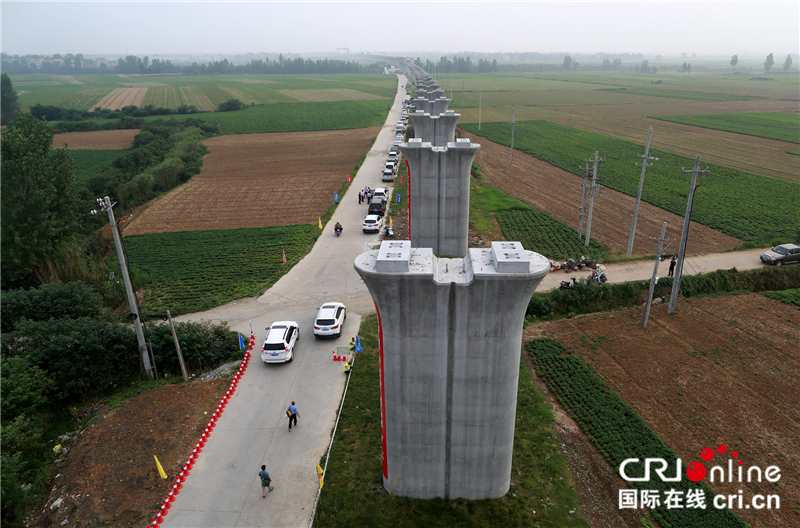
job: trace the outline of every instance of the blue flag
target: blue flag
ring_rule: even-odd
[[[356,346],[355,348],[356,352],[361,353],[363,352],[363,350],[360,343],[360,339],[357,335],[356,337]]]
[[[239,338],[239,346],[240,350],[242,350],[246,349],[245,342],[243,337],[240,333],[238,334]]]
[[[334,192],[334,198],[336,203],[338,203],[339,199],[338,193],[336,192]]]
[[[402,203],[401,202],[401,194],[399,193],[397,193],[397,199],[396,199],[398,204]]]

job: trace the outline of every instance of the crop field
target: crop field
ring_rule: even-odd
[[[729,101],[750,100],[755,97],[749,96],[743,96],[727,94],[719,94],[699,92],[682,91],[659,89],[629,89],[625,88],[621,89],[612,89],[608,88],[603,90],[605,91],[651,97],[659,97],[697,101],[714,101]]]
[[[800,187],[795,183],[778,180],[706,163],[701,158],[701,168],[709,167],[710,174],[699,176],[697,182],[701,187],[697,192],[692,214],[692,220],[742,240],[760,241],[770,240],[780,233],[793,240],[800,237],[796,213],[800,208]],[[633,197],[637,194],[640,171],[635,165],[644,149],[635,143],[542,121],[519,122],[516,127],[515,148],[564,170],[582,176],[586,161],[597,151],[606,162],[600,165],[598,171],[598,183]],[[685,213],[691,175],[682,175],[681,168],[692,170],[695,160],[650,147],[650,155],[660,159],[648,168],[642,198],[646,202],[681,216]],[[482,125],[481,135],[500,144],[510,145],[511,131],[506,123],[487,123]],[[476,124],[462,124],[462,128],[474,134],[478,133]],[[774,204],[779,202],[787,207],[774,208]]]
[[[152,283],[145,288],[143,310],[162,311],[169,309],[173,315],[200,311],[221,305],[238,298],[256,296],[274,283],[308,252],[320,233],[316,225],[306,224],[244,229],[159,233],[124,237],[131,268],[152,277]],[[108,262],[117,262],[117,255],[111,255]],[[283,251],[286,255],[287,264],[283,264]]]
[[[666,116],[655,118],[662,120],[693,126],[713,129],[770,139],[790,143],[800,144],[800,114],[776,113],[753,113],[749,114],[725,114]]]
[[[140,106],[148,89],[147,87],[137,87],[135,88],[116,88],[97,103],[92,109],[97,108],[116,110],[120,109],[126,106]]]
[[[316,223],[333,202],[333,197],[378,133],[377,127],[351,130],[268,134],[232,135],[212,138],[204,142],[212,151],[205,158],[203,171],[187,183],[156,201],[126,228],[125,235],[172,231],[185,231],[273,226]]]
[[[106,171],[111,168],[111,164],[121,153],[117,150],[91,150],[81,149],[79,150],[70,150],[70,155],[73,160],[74,164],[75,184],[80,185],[95,178],[103,177]]]
[[[151,104],[158,107],[176,108],[183,104],[196,106],[200,111],[213,111],[220,103],[236,98],[247,104],[265,105],[298,102],[297,98],[281,92],[301,90],[319,91],[344,90],[334,99],[319,94],[313,100],[325,101],[340,100],[348,93],[352,95],[351,100],[361,100],[372,96],[388,99],[395,94],[397,83],[396,76],[356,74],[321,75],[314,78],[292,75],[139,75],[95,74],[72,76],[83,84],[77,85],[62,76],[43,74],[10,75],[15,89],[28,92],[19,97],[21,108],[24,112],[33,104],[52,105],[83,110],[89,110],[99,105],[102,100],[117,89],[131,89],[146,93],[142,98],[133,102],[136,106]]]
[[[676,315],[668,315],[666,304],[653,306],[647,328],[641,329],[643,308],[603,313],[529,325],[523,334],[529,338],[544,334],[560,343],[570,355],[558,355],[547,360],[553,365],[537,364],[536,370],[595,441],[616,470],[620,458],[652,443],[645,434],[635,432],[635,418],[629,417],[610,437],[601,422],[613,419],[613,400],[606,407],[581,392],[596,385],[579,366],[584,362],[602,381],[603,399],[615,392],[686,465],[700,460],[701,449],[722,444],[737,452],[745,467],[778,465],[782,478],[774,484],[763,482],[726,483],[703,481],[717,493],[737,495],[743,489],[745,505],[755,493],[780,495],[780,509],[736,509],[735,513],[751,526],[796,526],[798,515],[800,459],[796,447],[800,424],[794,389],[800,382],[800,354],[794,345],[800,337],[800,313],[796,307],[756,294],[732,296],[680,299]],[[707,466],[718,464],[726,468],[729,455],[717,455]],[[655,444],[643,456],[658,456],[662,448]],[[634,432],[637,438],[631,442],[622,435]],[[686,526],[706,526],[710,524],[677,523]]]
[[[472,141],[481,145],[475,161],[487,179],[488,184],[578,230],[578,210],[581,202],[583,178],[519,151],[514,151],[514,165],[509,164],[509,148],[476,135],[462,133]],[[606,188],[595,197],[591,237],[606,246],[624,252],[627,248],[635,201],[634,197]],[[636,237],[633,247],[632,255],[653,255],[656,249],[647,237],[658,237],[663,222],[667,222],[667,238],[680,238],[683,221],[682,215],[678,215],[642,201],[637,224]],[[692,221],[690,225],[687,252],[691,254],[727,249],[739,243],[738,239]]]
[[[124,130],[117,130],[86,132],[79,132],[55,134],[52,146],[55,148],[62,148],[64,144],[68,145],[69,150],[78,150],[82,149],[99,150],[117,150],[131,148],[135,136],[140,131],[137,129],[126,129]]]
[[[304,102],[344,101],[347,100],[384,100],[387,98],[381,96],[350,89],[315,89],[313,90],[281,90],[280,93],[297,100]]]
[[[531,208],[523,210],[514,210],[496,213],[497,220],[501,227],[506,240],[516,240],[521,242],[525,249],[539,253],[551,260],[563,261],[570,257],[577,259],[579,255],[601,259],[608,255],[607,249],[594,239],[591,239],[589,247],[584,247],[582,240],[578,238],[578,231],[544,213]]]

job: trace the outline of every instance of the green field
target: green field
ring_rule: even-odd
[[[652,97],[657,97],[707,102],[722,101],[733,101],[758,99],[754,97],[733,95],[684,91],[669,90],[661,89],[626,89],[604,89],[604,91]]]
[[[314,522],[315,527],[388,527],[464,528],[519,527],[560,528],[589,526],[580,511],[580,500],[574,488],[566,457],[560,448],[557,435],[553,431],[553,415],[544,397],[534,384],[531,373],[523,360],[520,367],[512,466],[512,483],[509,493],[502,498],[491,500],[420,500],[394,496],[384,491],[381,473],[380,381],[378,361],[378,332],[377,317],[373,314],[363,320],[358,331],[364,352],[356,356],[340,418],[327,465],[325,478]],[[325,465],[325,455],[319,463]]]
[[[792,143],[800,144],[800,114],[768,113],[749,113],[747,114],[727,114],[691,115],[653,117],[656,119],[700,127],[748,135]]]
[[[607,256],[608,252],[604,246],[592,238],[589,247],[585,247],[583,241],[579,239],[577,230],[555,219],[549,215],[532,208],[495,213],[506,240],[513,240],[521,242],[525,249],[539,253],[551,260],[563,261],[571,257],[578,261],[580,255],[602,259]]]
[[[66,76],[43,74],[10,75],[14,87],[19,93],[20,108],[25,111],[34,104],[51,105],[82,110],[91,110],[105,96],[118,87],[148,88],[142,104],[175,109],[181,105],[193,105],[202,111],[213,111],[220,103],[236,98],[246,104],[266,104],[297,103],[308,99],[291,94],[296,90],[319,91],[316,100],[324,101],[370,97],[392,98],[396,92],[397,80],[396,76],[365,74],[273,75],[137,75],[97,74]]]
[[[763,294],[770,298],[780,301],[784,303],[800,307],[800,289],[788,289],[790,290],[762,292]]]
[[[380,126],[384,123],[390,107],[390,101],[373,100],[371,101],[351,101],[317,102],[253,106],[234,112],[221,112],[168,116],[179,121],[187,119],[197,119],[220,124],[220,135],[258,133],[353,129]],[[145,121],[161,120],[165,117],[144,117]]]
[[[696,193],[692,215],[693,220],[743,240],[754,241],[768,241],[781,234],[791,239],[800,239],[800,224],[797,213],[800,209],[800,186],[795,183],[760,176],[716,165],[709,165],[710,174],[698,176],[699,188]],[[519,150],[572,173],[582,175],[586,159],[592,158],[596,150],[606,161],[598,168],[598,183],[632,196],[637,195],[640,170],[636,165],[644,151],[644,147],[631,142],[542,121],[517,122],[514,147]],[[692,170],[695,160],[651,148],[650,155],[660,159],[648,168],[643,193],[643,200],[681,216],[685,214],[691,175],[682,175],[681,168]],[[483,123],[480,133],[476,124],[462,124],[461,128],[503,145],[510,145],[511,127],[505,123]],[[701,169],[707,166],[701,158]]]
[[[116,150],[69,150],[69,153],[73,160],[74,164],[75,184],[79,186],[95,178],[105,176],[105,172],[111,168],[111,163],[120,156],[122,151]]]
[[[129,236],[124,238],[129,264],[140,282],[153,281],[145,286],[143,309],[153,311],[170,310],[173,315],[196,312],[219,306],[236,299],[259,295],[281,277],[308,252],[321,232],[315,224],[239,229],[173,232]],[[115,254],[109,257],[109,265],[115,268],[118,261]],[[287,264],[282,264],[282,255],[285,250]]]

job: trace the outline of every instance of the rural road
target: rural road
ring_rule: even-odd
[[[394,137],[394,126],[400,115],[406,77],[398,75],[398,90],[394,104],[374,145],[353,181],[352,191],[345,196],[311,252],[261,297],[236,301],[209,311],[181,316],[178,320],[227,321],[232,329],[249,337],[251,324],[256,336],[256,346],[251,363],[232,398],[162,526],[167,527],[304,527],[309,525],[318,487],[316,464],[326,453],[345,383],[341,363],[332,361],[332,351],[337,346],[346,346],[350,336],[356,334],[361,318],[375,311],[372,299],[353,267],[355,257],[379,244],[379,235],[365,235],[360,228],[367,207],[358,204],[356,190],[366,186],[381,187],[380,175]],[[265,337],[265,327],[278,320],[296,320],[301,328],[293,362],[282,365],[266,365],[260,361],[260,347]],[[346,303],[348,316],[342,338],[330,341],[315,340],[312,330],[317,308],[326,301],[340,301]],[[742,252],[710,255],[688,259],[685,272],[690,274],[735,266],[742,270],[761,266],[758,256],[762,249]],[[609,265],[607,271],[612,282],[650,278],[654,262],[638,261],[631,263]],[[258,470],[265,463],[276,490],[262,499]],[[296,401],[299,412],[298,426],[290,434],[284,410],[292,400]],[[556,271],[545,278],[538,291],[554,289],[568,275]],[[344,225],[344,233],[338,239],[332,231],[336,220]],[[665,265],[659,275],[664,276],[667,270]]]

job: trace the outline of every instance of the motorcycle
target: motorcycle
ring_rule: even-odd
[[[387,226],[385,226],[384,231],[385,236],[388,238],[393,238],[394,234],[393,235],[393,230],[391,227]]]
[[[343,230],[342,226],[335,226],[334,230],[337,237],[341,234]]]
[[[608,279],[605,273],[605,266],[601,265],[597,265],[595,270],[590,277],[592,282],[597,282],[598,284],[602,284],[606,283]]]
[[[564,290],[572,288],[577,282],[577,281],[578,280],[573,277],[571,279],[572,282],[568,281],[560,281],[560,284],[559,289]]]

